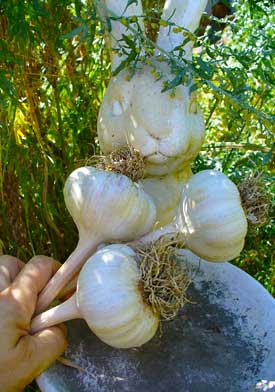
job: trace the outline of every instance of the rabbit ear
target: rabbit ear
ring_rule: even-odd
[[[168,20],[185,29],[190,31],[192,34],[198,28],[201,17],[203,12],[207,6],[208,0],[166,0],[163,11],[162,18],[164,20]],[[167,51],[171,51],[182,43],[184,39],[183,35],[180,33],[173,32],[173,28],[169,29],[169,25],[168,27],[161,26],[159,32],[157,43],[161,48]],[[192,47],[192,43],[188,43],[185,48],[186,52],[185,58],[190,59]]]
[[[99,6],[100,10],[99,11],[103,21],[106,20],[106,16],[112,16],[112,14],[120,17],[139,16],[139,17],[143,15],[142,5],[141,0],[132,1],[130,0],[100,0],[102,7]],[[111,50],[114,48],[118,48],[118,42],[122,37],[123,34],[129,34],[129,30],[121,22],[121,20],[116,21],[111,19],[111,29],[110,33],[106,27],[106,41],[110,51],[111,62],[112,66],[112,70],[115,70],[120,63],[120,62],[124,60],[126,56],[118,56],[115,51]],[[139,18],[138,21],[141,28],[143,32],[145,31],[143,23],[142,18]]]

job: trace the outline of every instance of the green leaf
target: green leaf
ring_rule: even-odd
[[[180,69],[177,75],[170,81],[168,81],[168,82],[165,86],[161,91],[162,93],[174,88],[182,84],[184,75],[185,75],[185,70],[181,69]]]
[[[267,152],[263,161],[263,164],[266,165],[270,163],[273,157],[273,155],[275,148],[275,143],[272,148],[271,147],[270,151]]]
[[[123,12],[124,14],[127,9],[131,4],[135,4],[138,5],[138,0],[128,0],[127,4]]]
[[[134,50],[132,51],[131,51],[127,58],[121,62],[117,68],[113,71],[113,76],[116,76],[118,74],[132,62],[137,56],[137,54],[135,50]]]
[[[124,34],[122,34],[122,40],[120,41],[124,41],[128,46],[129,47],[134,50],[136,48],[136,44],[135,41],[128,36]]]
[[[33,0],[31,1],[34,8],[36,12],[37,16],[39,16],[48,17],[49,15],[49,14],[46,10],[46,9],[42,7],[42,6],[38,0]]]
[[[198,57],[197,62],[199,66],[199,71],[203,76],[206,79],[211,79],[213,74],[213,68],[210,64],[210,63],[203,60],[202,59],[201,57]]]
[[[13,86],[11,82],[6,78],[4,72],[3,73],[0,69],[0,89],[1,89],[6,92],[6,93],[11,94],[13,90]]]
[[[66,39],[71,39],[73,38],[80,33],[84,32],[85,26],[84,24],[81,24],[70,32],[66,34],[61,36],[61,38]]]
[[[74,2],[75,6],[76,14],[79,18],[81,16],[81,12],[82,4],[80,0],[75,0]]]
[[[107,16],[105,20],[106,22],[106,27],[108,32],[111,32],[112,30],[111,18]]]

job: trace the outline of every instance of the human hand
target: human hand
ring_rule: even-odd
[[[33,335],[29,335],[31,319],[34,313],[38,295],[45,285],[60,266],[58,262],[46,256],[37,256],[31,259],[26,265],[14,257],[10,256],[0,256],[0,374],[0,389],[4,392],[19,392],[36,377],[52,364],[63,352],[67,345],[63,326],[57,326],[45,329]]]

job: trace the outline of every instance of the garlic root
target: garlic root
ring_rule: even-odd
[[[248,222],[249,229],[253,230],[258,227],[265,225],[269,222],[270,218],[270,209],[272,205],[272,201],[265,183],[264,182],[261,173],[257,174],[259,175],[245,177],[243,181],[238,184],[238,190],[239,190],[243,208],[245,212]]]

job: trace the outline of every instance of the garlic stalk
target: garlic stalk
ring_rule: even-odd
[[[140,186],[134,183],[125,176],[109,172],[97,170],[92,167],[83,167],[74,171],[68,178],[65,184],[64,191],[65,203],[79,231],[79,241],[75,250],[48,283],[39,296],[36,312],[39,313],[45,309],[74,275],[78,272],[84,263],[101,242],[126,241],[137,238],[146,233],[151,229],[156,219],[156,210],[153,202]]]
[[[126,245],[111,245],[96,252],[87,262],[82,269],[79,276],[76,293],[66,302],[35,317],[32,322],[31,329],[33,333],[50,326],[75,318],[84,318],[92,331],[104,342],[116,348],[138,347],[145,343],[153,337],[158,327],[160,317],[154,313],[149,305],[143,301],[142,294],[139,283],[140,279],[140,273],[135,259],[136,253]]]
[[[204,170],[194,175],[187,181],[183,187],[180,204],[177,216],[172,224],[165,226],[157,231],[150,233],[138,241],[134,241],[133,245],[145,246],[164,235],[168,235],[172,238],[177,233],[181,232],[187,248],[199,256],[209,261],[218,262],[227,261],[233,259],[239,255],[244,245],[244,241],[247,231],[247,221],[240,197],[238,189],[235,184],[228,179],[226,175],[218,171],[212,170]]]

